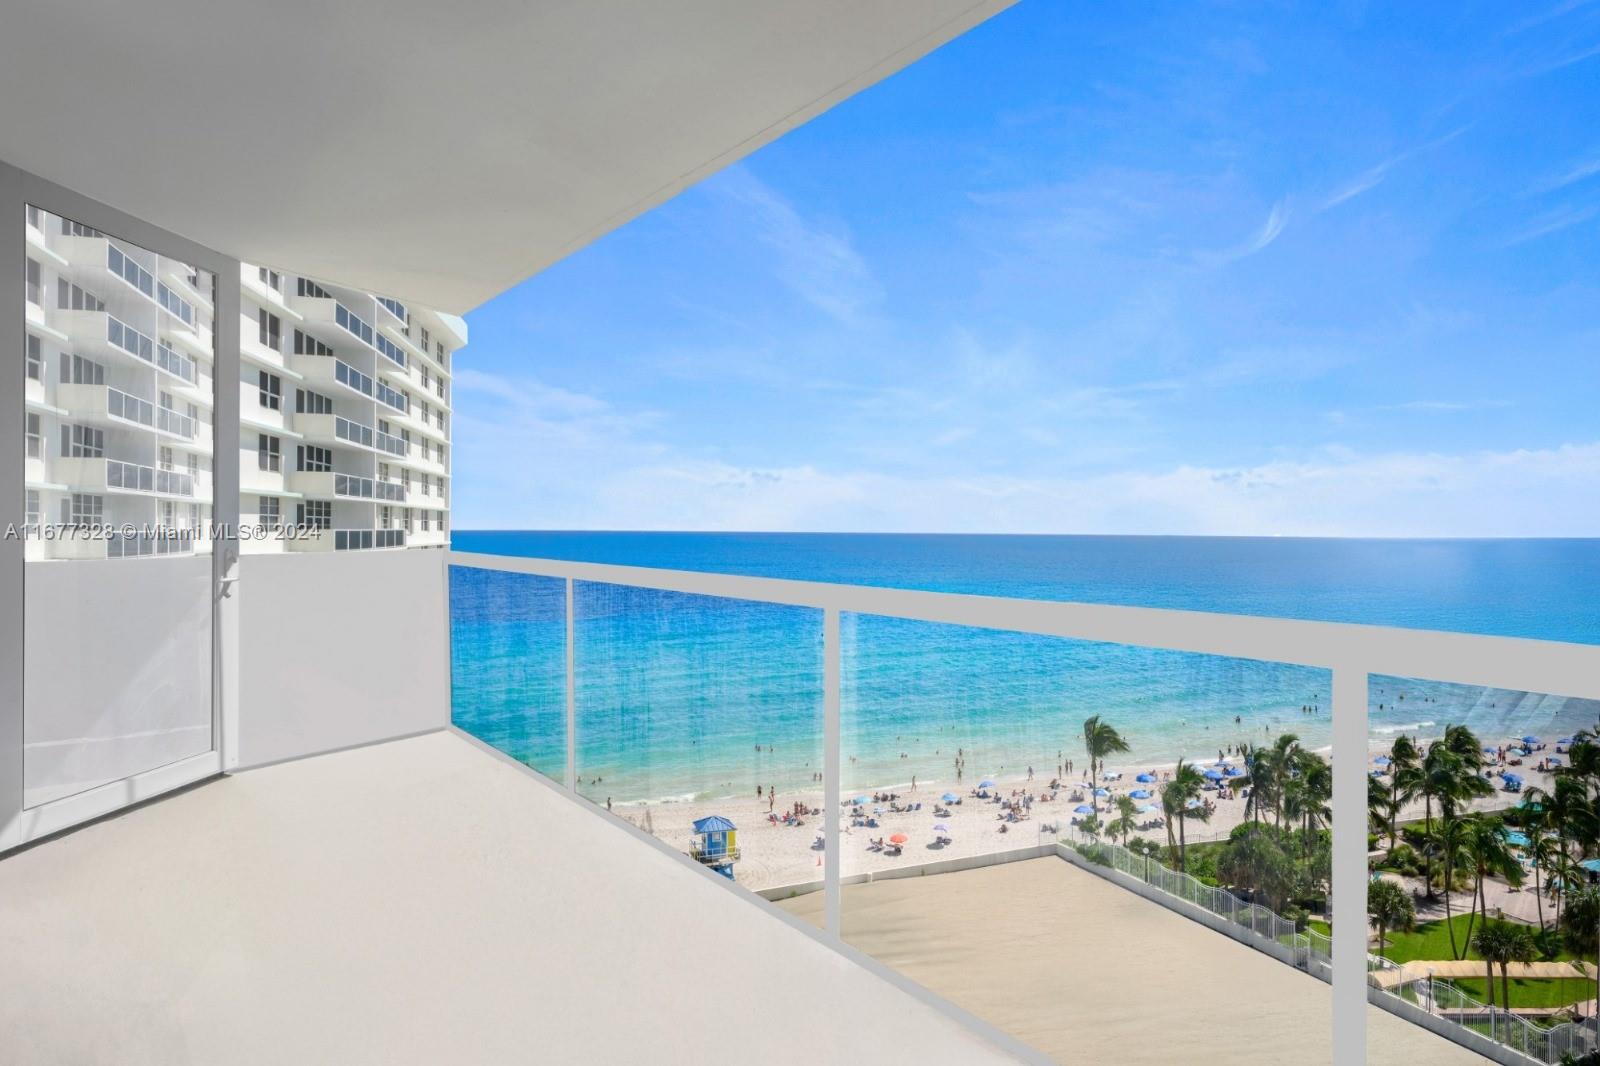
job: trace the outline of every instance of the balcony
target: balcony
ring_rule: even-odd
[[[316,553],[320,552],[381,551],[407,548],[407,535],[403,529],[376,529],[364,527],[360,528],[329,528],[302,531],[286,539],[285,546],[289,551]]]
[[[68,383],[58,386],[57,398],[62,407],[71,412],[74,419],[95,424],[131,425],[151,430],[163,436],[183,443],[194,442],[197,430],[197,421],[168,407],[157,405],[111,386]]]
[[[196,477],[186,472],[166,469],[107,457],[87,458],[60,457],[52,460],[52,470],[55,477],[74,490],[96,493],[127,493],[170,497],[188,500],[198,499]]]

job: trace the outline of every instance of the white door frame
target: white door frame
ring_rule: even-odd
[[[24,263],[27,248],[23,207],[28,204],[214,273],[216,280],[214,311],[213,499],[212,524],[222,535],[213,542],[212,683],[213,750],[31,808],[23,807],[24,542],[17,537],[0,537],[0,853],[214,775],[228,767],[236,736],[238,623],[237,597],[222,595],[225,580],[238,576],[240,262],[0,161],[0,339],[0,421],[0,531],[24,525],[24,354],[25,318]]]

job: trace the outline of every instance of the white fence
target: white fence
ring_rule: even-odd
[[[1332,981],[1331,939],[1314,930],[1297,931],[1295,924],[1265,907],[1239,898],[1227,889],[1207,885],[1188,874],[1170,869],[1151,855],[1135,853],[1120,845],[1092,839],[1072,828],[1063,833],[1063,842],[1078,849],[1087,857],[1239,926],[1262,941],[1290,948],[1295,964],[1325,981]],[[1544,1064],[1559,1064],[1566,1053],[1578,1056],[1597,1047],[1594,1024],[1566,1022],[1546,1028],[1503,1008],[1487,1005],[1467,995],[1455,984],[1429,975],[1406,980],[1387,988],[1372,980],[1379,995],[1387,995]],[[1401,971],[1401,966],[1382,956],[1367,955],[1368,974]]]

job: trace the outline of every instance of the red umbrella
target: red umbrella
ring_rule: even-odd
[[[897,844],[905,844],[909,839],[907,835],[903,833],[897,833],[889,836],[889,842]]]

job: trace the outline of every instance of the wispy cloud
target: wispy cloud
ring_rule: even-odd
[[[1283,232],[1290,219],[1289,201],[1286,197],[1274,203],[1260,226],[1251,238],[1241,244],[1229,249],[1198,254],[1195,259],[1206,265],[1221,265],[1237,261],[1259,253],[1276,241]]]
[[[1536,240],[1587,222],[1600,214],[1600,205],[1577,206],[1567,205],[1536,218],[1525,227],[1507,238],[1504,243],[1508,247]]]
[[[1600,174],[1600,155],[1587,161],[1574,166],[1557,176],[1536,184],[1527,190],[1526,195],[1541,195],[1556,191],[1578,183]]]
[[[1443,135],[1398,153],[1363,171],[1328,195],[1317,205],[1316,212],[1326,211],[1357,197],[1381,184],[1394,168],[1412,158],[1442,146],[1461,136],[1470,127],[1461,126]]]
[[[1431,412],[1450,413],[1503,408],[1510,406],[1510,402],[1502,400],[1486,401],[1454,401],[1431,399],[1419,399],[1405,402],[1380,406],[1377,410],[1388,411]]]
[[[882,288],[863,257],[857,252],[847,227],[804,217],[792,202],[755,176],[748,166],[736,164],[706,183],[708,194],[747,213],[754,236],[775,254],[774,270],[779,280],[808,302],[830,316],[847,323],[856,321],[864,311],[882,299]]]

